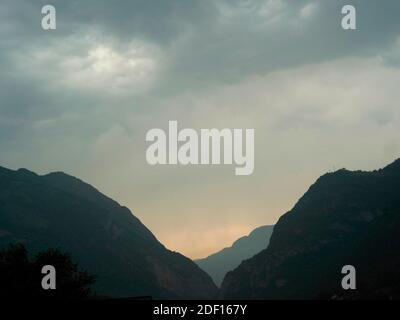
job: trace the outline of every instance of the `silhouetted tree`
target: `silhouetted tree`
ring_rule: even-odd
[[[34,258],[30,260],[26,248],[21,244],[14,244],[5,249],[0,252],[0,297],[4,298],[55,299],[85,299],[93,294],[90,287],[95,281],[95,277],[84,271],[79,270],[78,265],[72,262],[69,254],[60,252],[59,250],[51,249],[37,254]],[[56,290],[44,290],[41,285],[44,275],[41,271],[44,265],[53,265],[56,271]]]

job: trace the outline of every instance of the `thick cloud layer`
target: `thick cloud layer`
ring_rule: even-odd
[[[341,9],[348,1],[314,0],[156,0],[128,1],[84,0],[52,0],[57,12],[57,30],[48,32],[41,29],[41,8],[47,1],[21,0],[2,0],[0,7],[0,164],[11,168],[27,167],[43,173],[53,170],[62,170],[84,178],[128,206],[169,246],[189,255],[198,257],[224,246],[255,226],[272,223],[294,203],[319,174],[341,167],[371,169],[383,165],[399,155],[398,127],[400,123],[398,110],[400,70],[400,44],[399,1],[350,1],[357,9],[357,31],[345,31],[340,27]],[[148,129],[156,127],[166,128],[169,120],[177,120],[182,127],[205,128],[256,128],[256,164],[254,176],[235,178],[230,167],[149,167],[145,161],[145,134]]]

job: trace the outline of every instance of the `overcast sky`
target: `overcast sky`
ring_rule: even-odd
[[[118,0],[51,0],[57,11],[57,31],[41,30],[41,7],[50,1],[18,0],[0,0],[0,165],[15,169],[24,167],[42,174],[54,171],[63,171],[83,179],[130,209],[169,248],[194,258],[202,257],[222,248],[259,225],[274,224],[298,199],[321,174],[340,168],[371,170],[384,166],[400,156],[400,80],[400,1],[264,0]],[[255,170],[252,176],[234,176],[234,166],[149,166],[146,162],[146,132],[153,127],[167,129],[169,120],[178,120],[180,128],[255,128]],[[340,25],[343,4],[353,4],[357,10],[357,31],[344,31]]]

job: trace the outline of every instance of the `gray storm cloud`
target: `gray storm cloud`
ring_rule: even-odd
[[[57,30],[48,33],[41,29],[41,8],[48,1],[2,0],[0,7],[0,164],[11,168],[26,167],[42,173],[54,170],[62,170],[81,177],[128,206],[169,246],[192,256],[201,256],[226,245],[255,226],[272,223],[292,205],[318,175],[340,166],[369,169],[381,166],[399,156],[398,129],[400,123],[397,102],[400,98],[396,86],[399,82],[400,1],[350,1],[357,9],[358,30],[349,32],[340,29],[341,7],[349,1],[221,0],[155,0],[151,1],[57,0],[51,1],[57,10]],[[201,128],[224,127],[256,128],[256,167],[254,176],[239,180],[231,176],[231,169],[223,167],[149,168],[145,161],[145,134],[148,129],[167,126],[168,120],[176,120],[185,127]],[[167,225],[172,218],[179,222]]]

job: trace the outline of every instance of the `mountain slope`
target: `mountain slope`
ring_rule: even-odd
[[[98,276],[95,288],[100,295],[117,297],[132,296],[152,296],[156,298],[211,298],[216,294],[217,289],[210,277],[189,259],[178,253],[167,250],[141,222],[127,209],[99,192],[91,186],[75,178],[59,172],[41,176],[24,169],[13,171],[0,167],[0,248],[11,242],[23,242],[31,252],[55,247],[71,253],[73,260],[78,262],[81,267]]]
[[[198,265],[212,277],[214,281],[218,286],[221,285],[223,278],[227,272],[236,268],[242,261],[255,255],[267,246],[273,230],[273,226],[263,226],[255,229],[250,234],[239,239],[233,243],[231,247],[226,248],[203,259],[194,260],[197,265]]]
[[[253,258],[244,262],[232,272],[228,273],[223,282],[220,295],[225,298],[284,299],[343,298],[400,298],[400,159],[381,170],[370,172],[353,172],[342,170],[322,176],[317,181],[298,202],[293,209],[281,217],[275,228],[268,247]],[[342,266],[354,265],[357,271],[357,291],[345,291],[341,288]]]

